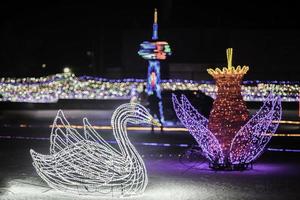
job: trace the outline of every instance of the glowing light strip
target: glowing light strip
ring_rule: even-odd
[[[164,127],[163,130],[167,132],[178,132],[178,133],[182,132],[186,132],[190,131],[186,128],[168,127]],[[152,130],[151,127],[137,127],[131,126],[126,128],[128,129],[126,130],[137,131],[148,131]],[[300,133],[274,133],[273,136],[281,136],[296,137],[300,137]],[[91,126],[95,129],[98,130],[110,130],[113,128],[110,126]],[[70,125],[70,128],[81,129],[82,129],[85,127],[81,125]],[[22,128],[33,127],[30,125],[23,125]],[[154,127],[154,130],[159,131],[162,129],[160,128]],[[62,128],[62,125],[58,125],[58,127]],[[51,128],[54,126],[52,125],[48,126]],[[276,121],[271,122],[274,123],[276,123]],[[264,134],[267,135],[269,134]]]
[[[127,122],[134,123],[154,123],[152,117],[149,113],[146,108],[138,104],[129,103],[131,104],[124,104],[118,107],[113,114],[111,121],[114,136],[119,147],[120,151],[114,148],[100,136],[90,124],[86,118],[83,119],[84,127],[84,135],[79,134],[75,128],[71,128],[62,111],[59,111],[54,121],[50,138],[50,155],[43,155],[30,150],[31,155],[33,159],[33,165],[41,178],[48,183],[48,185],[55,189],[77,194],[124,197],[142,194],[147,186],[148,181],[146,169],[142,159],[128,138],[126,130]]]
[[[270,148],[266,149],[269,151],[282,152],[293,152],[300,153],[300,149],[286,149],[282,148],[284,149],[278,148]]]
[[[272,123],[287,124],[296,125],[300,125],[300,121],[299,121],[282,120],[278,121],[272,121]],[[184,132],[189,130],[187,128],[173,127],[164,127],[164,130],[167,131],[182,131]],[[152,128],[148,127],[135,127],[129,126],[131,127],[127,127],[127,130],[149,130]],[[94,129],[105,130],[111,130],[112,128],[111,126],[107,126],[103,125],[104,126],[98,126],[94,125],[93,127]],[[22,128],[28,128],[33,126],[29,124],[28,124],[20,124],[19,127]],[[71,125],[71,128],[83,129],[84,127],[85,126],[79,125]],[[9,124],[5,124],[2,126],[6,127],[9,127]],[[156,128],[155,126],[154,130],[160,130],[160,128]],[[51,128],[52,128],[53,125],[48,126]]]
[[[158,147],[189,147],[193,145],[187,144],[177,144],[161,143],[157,143],[151,142],[153,143],[142,142],[144,143],[134,143],[137,145],[151,146]],[[49,140],[49,138],[44,138],[38,137],[40,138],[32,137],[20,137],[4,136],[0,136],[0,139],[14,139],[31,140]],[[294,149],[276,148],[267,148],[268,151],[283,152],[296,152],[300,153],[300,149]],[[110,143],[117,143],[114,141],[107,141]],[[195,145],[193,146],[197,146],[199,145]],[[144,157],[144,155],[141,156]],[[169,155],[171,155],[170,153]]]
[[[272,123],[287,124],[289,124],[300,125],[300,121],[285,120],[282,120],[278,121],[272,121]]]
[[[127,127],[127,130],[140,131],[147,130],[149,131],[153,129],[150,127],[137,127],[129,126],[131,127]],[[166,131],[189,131],[185,128],[182,128],[168,127],[164,127],[163,130]],[[112,128],[112,126],[91,126],[95,129],[104,130],[111,130]],[[85,126],[79,125],[71,125],[70,128],[83,129],[84,127]],[[156,130],[160,131],[162,129],[160,128],[154,127],[154,130]],[[49,127],[51,128],[54,126],[50,125]]]

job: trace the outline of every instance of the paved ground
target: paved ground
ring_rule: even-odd
[[[149,182],[145,194],[141,197],[131,199],[170,199],[174,200],[185,199],[258,199],[300,199],[300,153],[292,152],[266,152],[254,165],[253,170],[229,172],[215,171],[209,169],[205,161],[196,156],[188,159],[185,155],[190,147],[180,147],[179,144],[186,144],[190,146],[196,144],[193,138],[186,132],[167,132],[160,134],[157,130],[154,135],[147,131],[129,131],[129,137],[136,146],[139,152],[143,156],[148,170]],[[48,154],[49,140],[50,130],[49,126],[53,121],[56,111],[32,111],[28,113],[17,112],[3,115],[0,119],[0,136],[13,136],[9,138],[0,138],[0,199],[80,199],[88,199],[82,196],[72,196],[52,190],[47,185],[36,173],[31,163],[32,161],[29,152],[30,147],[38,152]],[[81,117],[88,116],[92,124],[100,125],[109,123],[110,111],[88,111],[88,112],[69,110],[65,114],[72,124],[82,124]],[[278,148],[289,148],[300,149],[300,142],[298,137],[291,138],[283,137],[273,137],[269,147]],[[106,140],[114,141],[110,130],[99,130]],[[282,131],[297,131],[298,127],[282,127]],[[34,126],[19,126],[29,124]],[[171,144],[166,146],[158,144]]]
[[[235,199],[300,199],[299,189],[300,183],[300,153],[278,152],[268,152],[261,157],[254,165],[253,170],[231,172],[213,171],[209,169],[205,161],[201,159],[192,160],[182,156],[186,153],[186,148],[163,147],[150,147],[137,145],[137,149],[144,157],[149,177],[149,183],[144,196],[131,199]],[[84,196],[76,197],[52,190],[47,185],[36,173],[31,164],[31,160],[28,149],[32,148],[39,152],[47,153],[49,145],[47,141],[17,140],[0,140],[1,149],[0,186],[0,199],[82,199],[86,199]]]

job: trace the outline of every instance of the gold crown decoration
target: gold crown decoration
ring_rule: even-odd
[[[233,66],[232,65],[232,60],[233,50],[232,48],[228,48],[227,50],[226,48],[227,60],[227,68],[225,67],[224,66],[222,70],[219,68],[213,69],[211,68],[207,69],[207,72],[214,77],[226,76],[227,75],[232,76],[234,75],[241,76],[245,74],[246,74],[249,69],[249,67],[247,66],[242,66],[244,67],[238,66],[236,68]]]

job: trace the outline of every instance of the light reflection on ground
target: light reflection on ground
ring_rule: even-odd
[[[149,183],[143,196],[128,198],[131,199],[164,199],[168,200],[191,199],[261,199],[268,198],[273,195],[274,191],[277,187],[281,187],[283,192],[281,195],[277,190],[275,199],[281,199],[287,188],[282,188],[282,184],[279,184],[273,181],[282,176],[291,178],[299,166],[293,166],[283,163],[256,163],[252,170],[240,171],[214,171],[208,168],[207,162],[180,162],[176,159],[149,159],[145,160],[148,171]],[[100,197],[77,196],[57,191],[50,188],[35,174],[22,179],[13,179],[9,180],[3,194],[0,199],[14,199],[18,200],[37,199],[86,199],[95,199]],[[106,197],[103,199],[117,199],[110,197]],[[285,184],[285,180],[281,180]]]

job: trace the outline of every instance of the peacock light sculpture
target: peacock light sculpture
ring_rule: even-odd
[[[145,165],[141,157],[129,139],[127,135],[126,127],[128,122],[136,124],[143,123],[151,123],[155,125],[160,125],[149,113],[146,108],[138,104],[128,103],[120,106],[115,110],[112,116],[111,123],[113,129],[113,133],[119,147],[119,151],[108,143],[95,131],[86,118],[83,119],[84,127],[84,135],[79,134],[76,129],[72,128],[61,110],[59,110],[53,124],[50,139],[50,155],[44,155],[37,153],[31,149],[30,152],[33,160],[33,164],[39,176],[53,188],[61,191],[84,195],[91,195],[121,197],[125,197],[142,194],[147,186],[148,180]]]
[[[190,103],[186,97],[182,95],[180,100],[173,94],[172,99],[174,108],[177,116],[185,127],[186,127],[195,139],[202,150],[203,154],[209,161],[210,167],[214,169],[246,169],[255,159],[259,157],[262,152],[276,130],[282,114],[281,102],[280,97],[275,96],[270,93],[260,110],[251,118],[241,94],[241,80],[248,70],[248,66],[244,66],[232,67],[232,53],[233,51],[230,47],[227,52],[228,67],[222,70],[218,68],[206,70],[215,79],[217,87],[217,95],[215,100],[208,120],[197,111]]]

